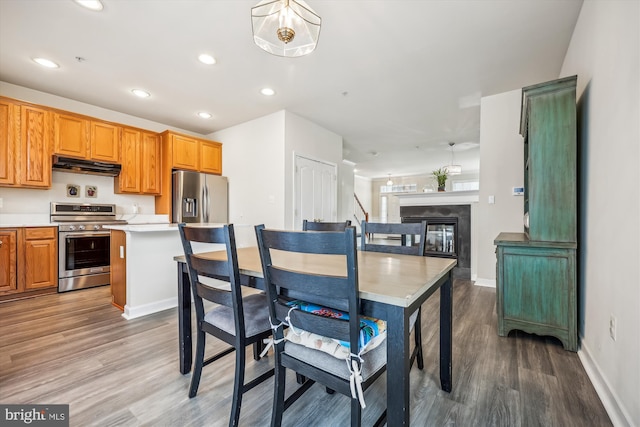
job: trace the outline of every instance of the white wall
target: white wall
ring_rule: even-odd
[[[578,134],[581,167],[579,193],[580,206],[579,263],[579,330],[581,338],[580,357],[615,425],[640,426],[640,216],[640,176],[638,166],[640,162],[640,1],[598,1],[586,0],[583,5],[561,72],[561,76],[578,75]],[[617,318],[617,338],[614,342],[609,335],[609,322],[611,314]]]
[[[293,188],[294,172],[294,154],[336,165],[339,183],[341,179],[339,166],[342,162],[342,137],[310,121],[290,112],[284,111],[285,117],[284,121],[285,127],[284,149],[285,169],[285,226],[294,230],[294,192]],[[337,199],[341,199],[340,186],[337,186]]]
[[[338,166],[338,195],[339,195],[337,211],[337,220],[340,221],[351,220],[353,226],[357,225],[356,224],[354,213],[355,198],[354,200],[355,186],[354,163],[347,161],[343,161]]]
[[[223,175],[229,178],[229,221],[238,224],[264,224],[268,227],[277,228],[285,228],[285,178],[286,174],[284,146],[285,134],[285,111],[278,112],[210,134],[210,138],[222,143]]]
[[[495,267],[496,261],[494,240],[500,232],[523,232],[523,196],[512,196],[512,187],[524,185],[524,146],[523,139],[519,134],[521,89],[481,98],[480,138],[480,180],[479,201],[476,208],[477,240],[477,284],[495,287]],[[495,204],[488,204],[489,196],[494,196]]]

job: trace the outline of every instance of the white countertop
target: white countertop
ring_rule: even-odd
[[[57,224],[51,224],[49,214],[0,214],[0,228],[32,227],[46,227],[57,226]]]

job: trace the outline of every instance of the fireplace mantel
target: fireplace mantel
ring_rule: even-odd
[[[396,197],[399,197],[399,206],[421,206],[444,205],[468,205],[476,203],[479,201],[479,192],[477,191],[462,191],[442,192],[420,193],[413,193],[397,194]]]

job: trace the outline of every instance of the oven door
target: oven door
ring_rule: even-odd
[[[110,231],[99,232],[59,232],[59,291],[109,284],[110,260]]]

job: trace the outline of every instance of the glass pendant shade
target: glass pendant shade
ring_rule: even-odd
[[[319,36],[321,24],[321,19],[303,0],[263,0],[251,9],[253,37],[256,45],[271,54],[286,57],[298,57],[311,53],[316,47]]]
[[[448,175],[457,175],[461,174],[462,170],[461,165],[457,164],[454,164],[454,153],[453,148],[455,144],[455,143],[451,142],[450,141],[448,145],[449,145],[451,149],[451,164],[443,167],[443,168],[447,174]]]

